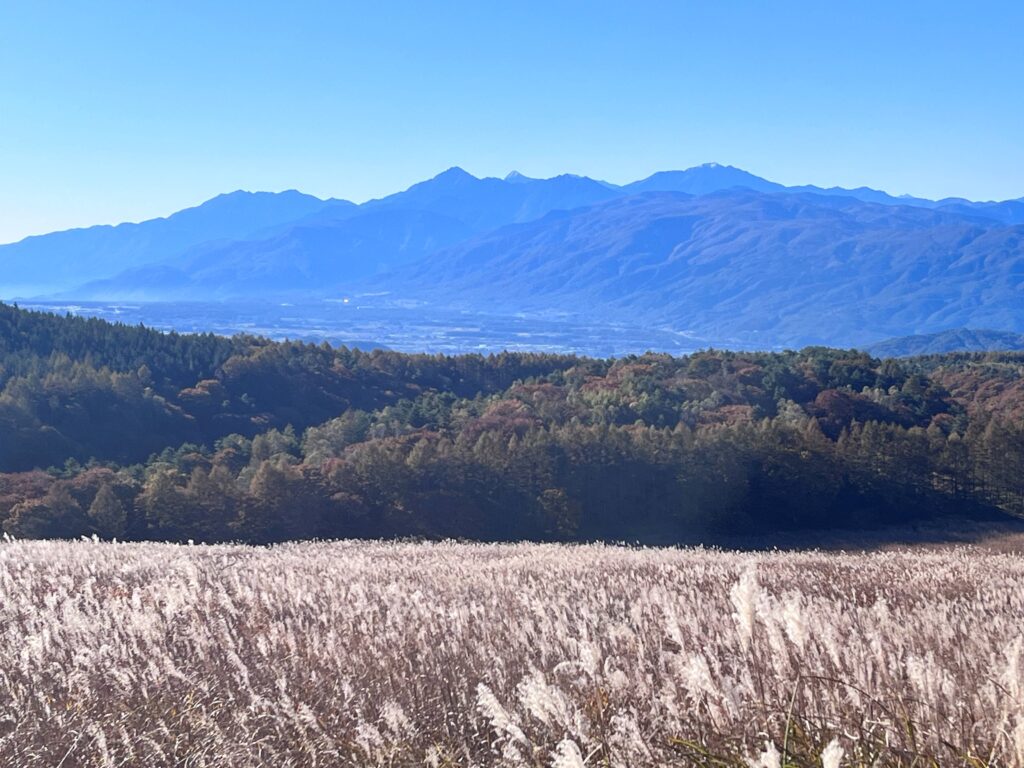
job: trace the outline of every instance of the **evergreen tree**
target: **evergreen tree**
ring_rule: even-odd
[[[98,491],[88,510],[88,516],[100,536],[110,539],[123,537],[127,523],[127,513],[110,484],[103,484]]]

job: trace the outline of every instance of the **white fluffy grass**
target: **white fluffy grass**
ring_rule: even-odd
[[[284,545],[272,549],[80,542],[0,542],[0,766],[327,766],[342,765],[526,766],[799,765],[1024,765],[1024,557],[965,549],[848,555],[809,553],[738,554],[699,550],[629,549],[601,546],[419,544],[342,542]]]

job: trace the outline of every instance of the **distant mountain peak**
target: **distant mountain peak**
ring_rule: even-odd
[[[219,194],[211,198],[200,204],[201,205],[218,201],[245,201],[257,199],[271,199],[269,198],[286,199],[302,198],[309,199],[318,199],[313,196],[303,193],[295,189],[289,189],[278,192],[274,192],[262,190],[248,190],[238,189],[233,191]]]
[[[675,191],[698,195],[711,193],[736,187],[744,187],[761,192],[771,192],[784,190],[782,186],[730,165],[724,165],[714,161],[682,170],[659,171],[644,179],[627,185],[623,188],[632,193],[651,191]]]
[[[196,208],[213,204],[221,204],[236,201],[247,200],[253,197],[255,193],[247,190],[237,189],[233,191],[217,194],[189,208]]]
[[[432,181],[456,182],[471,181],[477,181],[477,178],[460,167],[453,166],[434,177]]]
[[[504,181],[511,183],[526,183],[537,180],[530,177],[528,177],[515,170],[513,170],[504,177]]]

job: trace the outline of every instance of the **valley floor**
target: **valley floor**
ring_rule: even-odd
[[[628,318],[597,319],[565,313],[527,313],[509,314],[462,311],[416,303],[406,306],[383,297],[358,297],[351,300],[306,301],[298,304],[263,301],[110,303],[106,302],[23,302],[21,306],[42,311],[88,317],[182,333],[252,334],[276,340],[298,340],[314,343],[325,342],[368,350],[382,348],[411,353],[427,352],[449,354],[519,352],[574,354],[603,358],[655,350],[680,355],[708,347],[731,348],[742,346],[736,338],[701,339],[688,334],[631,323]]]
[[[624,548],[608,546],[504,545],[338,542],[251,547],[8,541],[0,544],[0,766],[247,765],[620,766],[770,766],[1024,765],[1024,557],[975,546],[844,554]]]

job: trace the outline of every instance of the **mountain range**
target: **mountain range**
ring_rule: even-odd
[[[162,219],[54,233],[0,246],[0,297],[52,295],[83,300],[144,300],[275,299],[367,294],[475,311],[565,313],[607,321],[617,319],[741,345],[872,344],[888,337],[935,333],[965,327],[1024,333],[1024,199],[993,202],[896,197],[876,190],[783,186],[736,168],[711,163],[682,171],[666,171],[623,186],[571,174],[536,180],[514,172],[504,179],[476,177],[456,167],[391,196],[357,205],[343,200],[323,200],[296,192],[227,194]]]
[[[603,318],[622,318],[742,345],[859,344],[926,328],[930,331],[963,326],[1017,330],[1024,320],[1024,228],[932,209],[865,203],[849,198],[798,193],[782,195],[732,189],[699,196],[659,192],[642,193],[567,212],[555,212],[537,221],[503,228],[450,248],[377,281],[378,285],[425,297],[434,303],[455,301],[467,309],[484,306],[503,311],[599,311]]]

